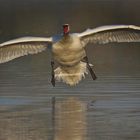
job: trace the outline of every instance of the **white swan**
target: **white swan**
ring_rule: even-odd
[[[90,66],[92,65],[90,64],[89,64],[86,56],[85,47],[88,43],[95,43],[104,44],[112,42],[140,42],[140,27],[132,25],[118,25],[104,26],[93,29],[89,29],[81,33],[69,33],[70,29],[68,24],[64,24],[63,27],[63,34],[58,35],[47,38],[37,37],[24,37],[8,41],[1,44],[0,45],[0,63],[4,63],[19,57],[22,56],[30,54],[35,54],[44,51],[50,44],[51,46],[51,52],[54,59],[58,64],[60,66],[54,70],[54,74],[52,70],[52,84],[55,85],[54,80],[54,78],[60,81],[62,81],[72,86],[72,85],[76,85],[87,73],[87,68],[88,68],[94,80],[96,77],[93,71]],[[86,63],[82,61],[83,59],[84,57],[86,62]],[[53,68],[53,64],[52,62],[52,66]]]

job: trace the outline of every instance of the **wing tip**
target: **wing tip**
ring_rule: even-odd
[[[140,26],[132,25],[128,25],[128,28],[133,29],[140,30]]]

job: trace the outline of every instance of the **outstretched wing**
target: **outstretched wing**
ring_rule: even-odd
[[[140,27],[132,25],[113,25],[109,26],[103,26],[93,29],[89,29],[82,33],[79,33],[78,35],[83,43],[85,44],[89,43],[93,43],[104,44],[112,42],[140,42]]]
[[[52,43],[52,38],[33,37],[21,37],[23,38],[19,38],[5,42],[1,44],[0,45],[0,63],[4,63],[19,57],[30,54],[35,54],[41,52],[46,49],[49,44]]]

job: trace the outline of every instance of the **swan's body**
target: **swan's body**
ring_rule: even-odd
[[[79,38],[76,34],[71,34],[73,35],[67,35],[67,36],[62,38],[61,40],[57,42],[52,45],[52,53],[54,57],[55,60],[61,65],[63,65],[72,66],[76,64],[84,57],[85,57],[86,54],[85,53],[84,47],[81,42]]]
[[[85,47],[85,45],[89,43],[94,43],[105,44],[111,42],[140,42],[140,27],[132,25],[124,25],[104,26],[93,29],[89,29],[82,33],[76,33],[70,34],[69,32],[69,28],[68,24],[64,30],[63,29],[64,34],[63,35],[55,36],[49,38],[35,37],[24,37],[13,40],[8,41],[1,44],[0,45],[0,63],[4,63],[14,59],[18,57],[23,56],[29,54],[35,54],[43,51],[48,47],[46,46],[51,45],[51,49],[52,55],[54,60],[58,63],[59,67],[55,69],[55,77],[57,80],[61,80],[66,83],[70,85],[74,85],[78,83],[85,75],[87,72],[87,64],[81,60],[86,56]]]
[[[52,45],[52,54],[54,59],[60,66],[55,71],[55,78],[60,81],[62,80],[64,82],[70,85],[72,85],[76,84],[84,77],[85,73],[87,73],[86,65],[87,64],[81,61],[86,55],[86,53],[83,45],[81,42],[79,37],[75,34],[70,34],[72,35],[67,35],[63,37],[62,38],[60,41],[58,41]]]

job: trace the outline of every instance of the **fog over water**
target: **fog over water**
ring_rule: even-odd
[[[56,87],[52,87],[50,82],[51,76],[51,68],[50,64],[51,58],[49,50],[36,55],[32,55],[19,58],[10,62],[0,65],[0,140],[78,140],[126,140],[124,139],[136,140],[140,140],[140,55],[140,43],[124,43],[120,44],[92,45],[87,46],[87,51],[90,63],[94,64],[94,68],[98,79],[94,82],[89,74],[86,78],[76,86],[70,87],[62,83],[56,82]],[[6,41],[17,37],[26,36],[50,36],[61,32],[63,23],[69,23],[71,27],[71,32],[81,32],[89,28],[93,28],[104,25],[119,24],[132,24],[140,26],[140,20],[139,16],[140,10],[140,4],[139,0],[23,0],[0,0],[0,42]],[[55,96],[55,102],[51,100]]]

